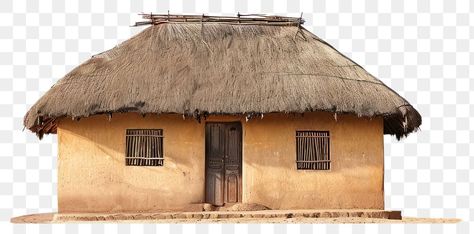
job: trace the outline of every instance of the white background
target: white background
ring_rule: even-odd
[[[456,232],[467,233],[473,229],[474,214],[473,203],[474,160],[470,157],[474,152],[474,102],[473,59],[474,15],[474,4],[466,0],[351,1],[347,0],[319,1],[228,1],[160,1],[44,0],[40,1],[2,0],[0,4],[0,215],[1,221],[0,232],[31,233],[77,233],[115,231],[122,233],[150,232],[171,233],[217,233],[223,231],[227,233],[248,233],[274,231],[278,233],[313,232],[369,233]],[[52,212],[57,209],[56,182],[56,135],[46,136],[41,142],[29,131],[23,131],[22,119],[29,107],[59,79],[76,66],[92,56],[112,47],[144,29],[128,27],[141,18],[136,13],[145,12],[166,13],[168,9],[172,13],[201,13],[233,16],[237,13],[264,13],[297,16],[303,11],[306,20],[305,27],[324,39],[365,68],[404,97],[420,111],[424,121],[420,131],[399,142],[393,137],[385,136],[385,177],[386,209],[402,210],[405,216],[432,217],[456,217],[465,220],[460,224],[360,225],[260,225],[206,224],[200,225],[106,224],[13,225],[8,222],[11,217],[29,213]]]

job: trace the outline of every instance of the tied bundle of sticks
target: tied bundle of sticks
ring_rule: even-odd
[[[134,26],[150,25],[154,25],[171,22],[186,23],[194,22],[196,23],[215,22],[231,24],[267,25],[284,26],[298,26],[298,27],[304,23],[304,19],[302,17],[296,18],[297,17],[274,16],[258,14],[242,14],[238,13],[236,17],[230,16],[218,16],[196,15],[184,15],[162,14],[157,14],[149,13],[151,14],[141,13],[140,15],[147,21],[142,21],[136,22]]]

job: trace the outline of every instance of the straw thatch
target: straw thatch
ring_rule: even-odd
[[[250,25],[214,22],[169,22],[150,26],[137,35],[108,51],[98,54],[76,68],[55,84],[25,115],[24,126],[40,135],[56,132],[56,120],[62,117],[80,118],[98,114],[121,112],[156,113],[178,113],[197,117],[210,114],[242,114],[249,115],[278,112],[291,113],[301,113],[315,111],[328,111],[338,113],[352,113],[359,116],[383,116],[385,133],[395,135],[399,138],[417,129],[421,122],[421,116],[407,101],[359,66],[312,33],[298,26],[272,26],[258,23]]]

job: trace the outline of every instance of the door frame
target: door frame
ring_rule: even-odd
[[[238,201],[240,201],[236,203],[241,203],[243,196],[243,158],[244,150],[243,139],[244,131],[242,122],[237,120],[233,120],[229,121],[206,121],[204,124],[204,181],[204,202],[208,203],[207,199],[207,195],[208,189],[207,191],[208,169],[208,162],[207,157],[208,159],[207,148],[207,124],[238,124],[240,127],[240,135],[241,133],[240,139],[241,149],[240,153],[239,182],[238,187],[239,185]],[[224,206],[227,204],[236,204],[234,203],[225,203],[225,196],[228,191],[225,191],[226,187],[225,182],[226,184],[225,160],[223,164],[224,170],[223,175],[224,179],[223,192],[224,202]]]

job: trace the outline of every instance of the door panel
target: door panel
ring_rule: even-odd
[[[228,203],[235,203],[239,202],[239,183],[238,174],[234,174],[228,173],[226,171],[226,175],[225,188],[226,186],[225,193],[225,202]]]
[[[224,199],[222,195],[223,193],[223,185],[224,179],[222,173],[209,173],[207,179],[208,180],[206,185],[208,189],[209,192],[206,199],[208,203],[214,204],[217,205],[223,205],[224,203]]]
[[[240,123],[206,123],[206,170],[206,202],[212,204],[221,206],[225,203],[232,203],[241,202],[241,188],[242,142],[242,129]]]
[[[206,127],[206,194],[206,202],[216,205],[223,205],[224,203],[223,189],[224,183],[224,146],[222,125],[216,124],[207,124]]]
[[[240,180],[241,182],[241,151],[242,147],[241,142],[242,138],[241,133],[241,127],[240,123],[235,123],[231,124],[227,124],[225,132],[226,133],[225,152],[225,178],[226,178],[224,186],[225,186],[225,203],[235,203],[241,201]]]

